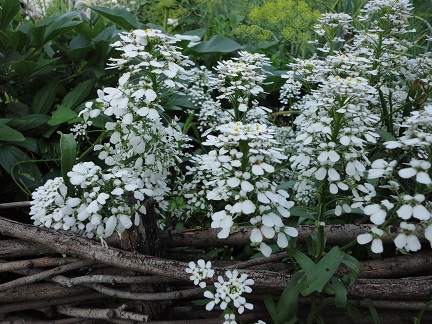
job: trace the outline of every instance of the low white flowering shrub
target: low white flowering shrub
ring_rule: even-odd
[[[118,68],[124,71],[119,80],[117,87],[108,87],[98,91],[99,98],[87,104],[85,109],[80,113],[84,120],[87,130],[93,124],[92,119],[102,114],[111,118],[97,142],[93,144],[93,149],[106,167],[102,168],[92,162],[81,162],[75,165],[67,175],[73,188],[71,196],[60,199],[48,200],[39,193],[47,186],[56,186],[64,193],[64,186],[58,178],[54,184],[50,183],[35,191],[30,214],[35,224],[58,229],[68,229],[87,236],[105,238],[116,232],[120,234],[134,224],[139,225],[141,214],[146,214],[146,202],[151,199],[161,211],[167,208],[167,203],[164,198],[170,190],[168,183],[168,178],[182,156],[182,148],[188,140],[179,130],[174,119],[168,124],[161,122],[163,110],[161,96],[173,93],[184,86],[178,80],[186,77],[184,68],[194,64],[183,56],[173,44],[177,41],[157,30],[136,30],[119,35],[121,39],[112,45],[121,53],[120,58],[112,59],[111,68]]]

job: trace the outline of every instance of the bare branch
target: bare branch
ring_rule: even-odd
[[[56,251],[44,245],[33,242],[30,240],[27,241],[15,239],[13,240],[1,240],[0,249],[0,258],[11,258],[24,257],[45,256],[49,255],[58,254]]]
[[[0,285],[0,291],[5,291],[10,289],[16,287],[43,280],[58,274],[77,269],[83,267],[89,266],[95,262],[91,260],[86,260],[84,261],[77,261],[45,271],[29,276],[20,278]]]
[[[150,284],[173,283],[178,281],[173,278],[162,276],[126,276],[104,275],[89,275],[87,276],[82,276],[73,278],[69,278],[62,276],[56,276],[50,279],[53,281],[68,287],[76,286],[81,284],[92,283],[103,283],[114,284],[118,283],[141,284]]]
[[[136,300],[146,301],[167,300],[186,299],[191,297],[195,297],[201,295],[206,290],[202,288],[197,288],[185,290],[177,291],[165,292],[143,293],[133,293],[110,288],[104,286],[100,284],[82,284],[85,286],[93,289],[107,295],[115,297]]]
[[[20,201],[22,202],[17,202],[1,203],[0,205],[0,209],[5,209],[22,208],[27,208],[31,206],[30,201]]]
[[[37,267],[47,267],[64,265],[72,262],[76,262],[78,260],[75,258],[56,258],[45,257],[31,260],[27,260],[7,262],[4,260],[0,260],[0,272],[5,272],[23,269],[29,269]]]
[[[69,305],[65,305],[63,306],[57,306],[56,309],[58,313],[70,316],[85,318],[100,319],[113,319],[115,318],[120,319],[124,319],[142,322],[148,322],[148,317],[149,316],[130,312],[118,309],[94,309],[81,308],[73,307]]]
[[[71,296],[63,297],[58,296],[53,298],[50,295],[46,290],[43,296],[40,295],[40,291],[35,293],[32,297],[33,298],[37,297],[37,300],[23,302],[21,301],[16,303],[4,304],[0,305],[0,314],[13,312],[30,309],[40,309],[45,307],[49,307],[59,305],[98,299],[98,298],[105,297],[105,295],[98,292],[94,292],[82,294],[80,292],[89,290],[85,288],[68,288],[66,289],[62,287],[66,295],[71,292],[76,294]]]
[[[183,230],[161,231],[160,238],[165,245],[169,247],[188,246],[198,246],[202,247],[215,246],[247,245],[250,244],[250,237],[251,229],[239,229],[232,231],[228,237],[224,239],[220,239],[216,236],[219,230],[215,229],[194,229],[190,230]],[[328,225],[324,226],[324,230],[327,243],[344,245],[356,239],[359,234],[367,233],[371,229],[372,225],[368,224],[357,225],[351,224],[346,224],[342,225]],[[298,227],[299,234],[296,241],[304,243],[311,234],[316,234],[317,230],[316,226],[306,225],[302,225]],[[391,228],[391,237],[383,236],[381,240],[385,243],[391,243],[398,233],[398,228]],[[422,234],[415,232],[421,242],[428,242]],[[266,239],[265,242],[271,242],[271,240]]]

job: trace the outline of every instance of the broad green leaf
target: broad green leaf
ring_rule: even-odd
[[[47,27],[44,34],[44,41],[45,43],[60,35],[61,35],[74,28],[78,25],[83,23],[81,20],[77,20],[78,16],[78,12],[69,12],[57,17],[56,17],[54,21],[50,24]]]
[[[53,63],[59,59],[60,58],[54,58],[52,59],[42,59],[38,60],[36,65],[34,69],[30,75],[28,77],[29,79],[41,75],[48,73],[55,69],[55,65]]]
[[[9,118],[0,118],[0,124],[6,124],[12,119]]]
[[[274,324],[279,324],[278,320],[278,316],[276,308],[272,297],[270,294],[266,294],[263,298],[264,303],[272,319]]]
[[[341,262],[343,264],[348,267],[351,271],[351,273],[346,275],[343,278],[343,280],[346,284],[353,285],[360,273],[360,263],[357,259],[350,255],[346,253],[343,253],[343,258]]]
[[[93,79],[90,79],[80,83],[72,90],[66,95],[62,101],[61,106],[68,108],[72,110],[81,103],[85,100],[91,91],[95,82]]]
[[[61,134],[60,142],[61,160],[61,172],[64,182],[68,189],[68,194],[71,195],[73,194],[73,187],[67,174],[70,170],[71,171],[76,162],[77,145],[74,134]]]
[[[385,131],[381,129],[375,129],[375,131],[385,142],[390,141],[396,141],[396,139],[393,135],[388,132]]]
[[[331,282],[335,292],[335,304],[337,308],[345,308],[347,304],[347,295],[348,293],[346,288],[342,281],[338,278],[338,277],[334,276],[331,278]]]
[[[7,30],[10,23],[17,14],[19,13],[20,9],[20,4],[19,0],[4,0],[0,2],[1,9],[0,14],[0,28],[3,32]]]
[[[228,38],[218,35],[214,35],[209,41],[205,41],[193,47],[192,50],[193,52],[202,53],[229,53],[240,49],[242,46],[234,41]]]
[[[46,115],[40,114],[30,114],[14,119],[10,120],[7,124],[9,126],[15,129],[16,130],[21,131],[35,128],[44,124],[50,119],[50,117]]]
[[[137,21],[136,17],[132,14],[124,10],[120,9],[113,9],[97,6],[90,6],[90,9],[98,13],[111,21],[120,27],[127,31],[134,29],[139,29],[143,25]]]
[[[301,290],[301,294],[305,296],[309,295],[316,291],[317,292],[321,292],[326,284],[327,284],[339,266],[343,258],[343,254],[338,247],[334,247],[316,264],[309,258],[304,254],[298,251],[293,251],[293,256],[301,266],[305,272],[307,277]]]
[[[18,146],[23,148],[27,150],[38,154],[40,153],[39,146],[39,142],[37,139],[29,137],[25,137],[25,141],[19,142],[14,143],[15,146]]]
[[[47,114],[51,109],[54,103],[60,84],[57,80],[52,80],[45,85],[37,91],[34,97],[31,108],[32,112],[36,114]]]
[[[36,62],[24,60],[19,60],[21,61],[15,61],[11,63],[11,68],[17,73],[18,79],[19,81],[23,81],[35,70],[37,66]]]
[[[370,299],[368,298],[365,300],[368,306],[369,310],[374,322],[374,324],[380,324],[381,322],[379,315],[374,305],[373,306],[373,301]]]
[[[72,121],[78,117],[78,114],[74,111],[69,108],[60,105],[57,108],[52,114],[52,118],[48,121],[48,125],[53,126],[55,126],[63,123]]]
[[[11,170],[11,169],[16,163],[27,160],[30,160],[29,156],[22,151],[18,148],[12,145],[4,145],[0,146],[0,164],[6,172],[10,174]]]
[[[298,307],[298,303],[299,293],[304,281],[306,278],[305,272],[297,272],[292,276],[280,297],[276,308],[277,312],[278,320],[280,323],[284,323],[294,318],[297,312]]]
[[[0,124],[0,140],[3,141],[8,141],[13,142],[24,141],[25,139],[24,135],[20,132],[6,125],[2,124]]]

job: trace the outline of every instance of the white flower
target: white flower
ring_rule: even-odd
[[[415,235],[412,234],[413,231],[415,231],[415,225],[413,224],[408,224],[405,222],[401,222],[399,226],[403,229],[403,233],[399,233],[397,236],[394,240],[396,247],[400,249],[404,249],[408,252],[412,251],[415,252],[421,249],[421,245],[418,239]]]
[[[211,267],[211,262],[209,261],[205,262],[204,260],[200,259],[196,262],[198,263],[192,262],[194,261],[189,262],[189,267],[184,270],[188,273],[191,274],[190,280],[194,281],[194,285],[198,285],[202,288],[205,288],[206,286],[205,280],[208,278],[212,278],[214,275],[214,271]]]
[[[409,163],[411,167],[412,168],[407,168],[399,170],[398,172],[399,176],[406,179],[406,178],[410,178],[414,176],[416,176],[416,181],[423,184],[427,185],[431,185],[432,181],[428,173],[427,172],[431,167],[431,163],[427,161],[421,160],[412,159]]]
[[[370,218],[371,222],[377,225],[380,225],[384,223],[387,215],[387,212],[393,208],[395,204],[393,204],[387,200],[383,200],[380,204],[375,204],[369,205],[364,208],[364,212],[365,214],[370,216]]]
[[[382,253],[383,251],[383,245],[381,240],[381,236],[382,236],[384,232],[376,227],[372,227],[371,230],[372,233],[367,233],[358,235],[357,238],[357,242],[362,245],[372,242],[371,248],[372,252],[377,253]]]

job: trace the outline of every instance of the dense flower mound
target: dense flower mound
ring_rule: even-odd
[[[288,247],[288,236],[298,236],[297,228],[285,225],[290,215],[289,209],[293,206],[286,191],[278,188],[278,184],[271,179],[278,179],[272,176],[276,171],[275,165],[281,164],[287,157],[275,138],[278,133],[268,120],[268,109],[259,105],[252,97],[264,91],[262,87],[267,74],[263,67],[268,65],[268,59],[262,55],[240,52],[239,57],[220,62],[215,68],[218,75],[214,76],[203,69],[198,70],[196,80],[201,80],[205,77],[207,89],[198,86],[199,82],[195,81],[191,88],[196,102],[210,102],[214,111],[223,111],[215,116],[225,115],[228,122],[218,121],[201,125],[208,127],[204,135],[206,139],[202,144],[211,148],[208,153],[197,155],[191,158],[193,165],[188,167],[184,179],[178,189],[178,193],[182,194],[188,206],[184,218],[199,214],[211,218],[211,227],[219,229],[218,238],[227,238],[230,230],[238,224],[245,224],[253,227],[251,241],[264,255],[269,256],[273,250],[263,240],[275,238],[280,248]],[[229,101],[229,107],[224,111],[220,100]],[[216,99],[209,95],[209,91],[216,91]],[[202,105],[201,111],[209,111],[207,105]]]
[[[357,30],[350,25],[352,19],[344,14],[324,14],[315,28],[323,43],[321,51],[328,54],[306,60],[296,60],[285,75],[286,82],[281,91],[281,101],[286,107],[300,112],[294,123],[296,127],[296,152],[289,158],[297,180],[294,186],[297,201],[311,206],[333,200],[333,216],[339,216],[344,213],[361,212],[375,225],[369,232],[357,237],[360,244],[372,243],[372,252],[379,253],[383,251],[381,238],[391,225],[401,227],[395,241],[396,248],[408,251],[420,250],[420,243],[413,233],[423,229],[429,235],[431,208],[429,200],[431,190],[430,125],[430,108],[427,104],[428,87],[431,81],[431,57],[428,53],[411,60],[400,53],[412,45],[405,36],[413,31],[408,28],[407,18],[411,17],[412,6],[405,0],[371,0],[363,7],[361,20],[370,22],[371,26],[368,30]],[[418,87],[426,95],[417,111],[410,111],[408,103],[415,98],[411,92]],[[345,44],[341,36],[348,32],[355,34],[351,43]],[[396,139],[384,143],[380,137],[390,134]],[[319,214],[320,221],[324,220],[324,214]],[[383,152],[388,158],[381,157]]]
[[[157,208],[166,209],[167,204],[164,198],[170,190],[167,184],[167,179],[170,175],[170,169],[176,167],[177,161],[182,155],[181,151],[183,143],[188,140],[178,129],[174,120],[168,125],[164,124],[160,115],[163,111],[161,97],[184,87],[178,78],[186,78],[184,68],[192,64],[173,44],[176,40],[156,30],[136,30],[129,33],[122,33],[118,42],[112,45],[122,53],[120,59],[112,59],[110,67],[124,70],[116,87],[110,87],[99,90],[97,101],[88,103],[81,113],[87,129],[92,125],[92,119],[102,114],[112,118],[105,125],[105,142],[94,144],[94,149],[107,168],[103,169],[91,162],[87,162],[76,164],[68,175],[74,188],[74,197],[63,197],[64,203],[53,201],[55,216],[49,216],[50,207],[40,211],[35,207],[40,205],[41,195],[33,194],[34,206],[31,213],[35,223],[49,227],[68,229],[92,237],[96,235],[102,238],[112,235],[114,231],[120,233],[134,225],[138,225],[140,221],[140,214],[146,214],[146,202],[150,199],[156,202]],[[46,221],[46,217],[56,219],[55,223]],[[59,219],[60,208],[65,217]]]

